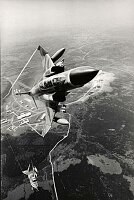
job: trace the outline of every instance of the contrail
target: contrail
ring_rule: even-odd
[[[70,129],[71,113],[70,115],[68,112],[69,118],[69,125],[67,133],[61,140],[56,143],[56,144],[49,153],[51,168],[52,166],[52,176],[54,185],[54,189],[56,197],[56,200],[58,200],[58,196],[55,182],[54,177],[54,170],[52,160],[51,154],[55,148],[56,148],[59,143],[63,141],[67,136],[68,138],[68,136]]]
[[[34,54],[36,53],[37,49],[37,47],[35,50],[25,65],[16,79],[12,85],[9,91],[5,97],[2,99],[4,99],[8,96],[12,89],[15,84],[18,80],[21,75],[31,60]]]

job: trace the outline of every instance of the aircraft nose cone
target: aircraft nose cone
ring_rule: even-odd
[[[99,70],[90,69],[89,67],[79,67],[81,68],[77,68],[71,71],[70,74],[70,80],[72,84],[77,86],[78,85],[83,85],[89,82],[90,81],[98,74]]]

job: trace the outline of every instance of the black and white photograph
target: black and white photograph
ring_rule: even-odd
[[[1,0],[1,9],[1,200],[134,200],[134,0]]]

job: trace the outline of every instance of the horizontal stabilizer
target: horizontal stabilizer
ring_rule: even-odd
[[[21,172],[24,174],[27,175],[29,174],[29,171],[27,170]]]
[[[24,171],[22,171],[22,173],[28,175],[31,170],[30,167],[31,169],[31,165],[29,163],[28,169]]]
[[[32,165],[34,164],[29,164],[28,169],[21,172],[24,173],[22,174],[28,175],[32,172],[36,172],[37,173],[38,172],[37,168]]]

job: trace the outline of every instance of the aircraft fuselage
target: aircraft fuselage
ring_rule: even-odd
[[[94,70],[87,66],[83,66],[85,67],[79,67],[60,73],[55,75],[49,76],[51,77],[46,77],[36,85],[30,90],[31,95],[36,96],[40,96],[46,94],[52,94],[56,92],[63,92],[71,90],[82,86],[90,81],[98,74],[99,70]]]

